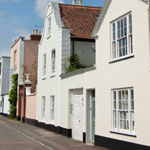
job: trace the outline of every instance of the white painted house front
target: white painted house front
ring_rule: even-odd
[[[150,42],[149,29],[150,23],[148,18],[150,14],[147,3],[139,0],[106,0],[105,4],[93,31],[93,35],[96,40],[96,63],[95,67],[80,70],[70,73],[62,74],[62,107],[63,111],[62,116],[63,120],[62,125],[66,128],[70,128],[72,131],[72,137],[77,140],[83,141],[87,143],[103,146],[115,150],[125,150],[129,149],[136,150],[150,150],[150,108],[149,110],[150,103],[149,98],[150,100],[150,80],[149,76],[150,70]]]
[[[4,115],[8,115],[9,113],[10,106],[9,103],[8,98],[9,100],[9,81],[10,65],[10,57],[4,56],[3,55],[0,59],[0,114]]]
[[[95,40],[90,35],[93,29],[96,22],[96,17],[100,12],[101,8],[81,6],[77,5],[68,5],[52,2],[48,4],[46,12],[45,21],[42,38],[39,46],[38,67],[38,91],[37,118],[39,125],[48,129],[65,135],[71,137],[72,132],[70,127],[68,124],[68,108],[64,109],[63,105],[65,104],[68,105],[67,98],[65,103],[63,99],[63,91],[61,74],[65,73],[66,69],[69,65],[68,58],[73,55],[78,55],[80,60],[79,60],[82,65],[91,66],[95,65]],[[82,101],[82,92],[79,91],[78,95],[74,95],[74,97],[77,101],[74,101],[78,115],[74,116],[74,120],[78,119],[81,120],[80,115],[81,112],[78,112],[78,105],[82,106],[80,102],[78,104],[78,97]],[[74,132],[73,136],[77,139],[82,140],[81,127],[77,134]],[[76,124],[75,127],[77,130],[81,126],[81,121],[80,124]],[[71,83],[75,82],[72,79]]]
[[[150,12],[148,4],[141,0],[106,0],[105,4],[92,34],[97,38],[96,43],[96,75],[97,79],[96,86],[96,121],[95,144],[118,150],[134,149],[135,150],[150,150],[150,108],[149,110],[150,102],[150,91],[149,93],[150,85],[150,34],[150,22],[149,20]]]
[[[62,20],[64,19],[60,13],[62,9],[59,4],[49,2],[42,39],[39,47],[38,82],[38,103],[37,118],[39,122],[44,122],[40,124],[48,129],[53,128],[65,135],[69,133],[74,139],[88,143],[106,147],[115,150],[125,150],[129,149],[136,150],[150,150],[150,112],[149,108],[150,102],[150,91],[149,93],[150,85],[149,73],[150,71],[150,35],[149,8],[146,2],[141,0],[106,0],[105,4],[99,16],[92,35],[96,40],[96,64],[91,67],[74,71],[75,72],[65,73],[63,67],[66,58],[72,54],[70,46],[72,47],[73,42],[70,42],[71,32],[68,28],[64,28],[65,24]]]

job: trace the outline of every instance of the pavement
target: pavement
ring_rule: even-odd
[[[10,119],[6,118],[8,117],[0,116],[0,150],[110,150],[102,147],[90,146],[78,141],[66,137],[59,134],[54,133],[34,126],[29,124],[20,122],[20,121]]]

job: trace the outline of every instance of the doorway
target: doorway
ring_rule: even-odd
[[[83,97],[83,93],[74,92],[72,96],[73,109],[72,120],[72,133],[73,139],[81,141],[83,140],[82,124],[82,105]]]
[[[95,90],[91,89],[93,90],[87,90],[87,100],[86,109],[87,107],[86,111],[87,109],[86,114],[87,114],[86,117],[86,135],[87,133],[86,138],[86,143],[90,144],[94,144],[95,140]]]

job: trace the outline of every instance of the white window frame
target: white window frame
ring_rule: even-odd
[[[55,97],[56,96],[52,95],[50,97],[50,123],[54,124],[55,116]]]
[[[43,122],[45,119],[45,108],[46,104],[45,106],[46,102],[46,97],[44,96],[42,96],[42,97],[41,101],[42,99],[41,104],[41,118]]]
[[[2,62],[0,62],[0,77],[2,74]]]
[[[56,50],[54,48],[51,52],[51,75],[55,75],[56,61]]]
[[[46,64],[46,53],[44,53],[43,56],[43,77],[47,76],[46,75],[46,67],[47,69]]]
[[[131,56],[133,56],[133,48],[132,31],[132,15],[133,14],[129,13],[112,22],[111,23],[111,57],[112,61],[122,59]]]
[[[51,35],[51,24],[52,20],[51,22],[51,16],[49,16],[48,19],[48,23],[47,34],[49,38]]]
[[[134,135],[135,135],[135,129],[134,131],[135,126],[134,111],[134,89],[132,88],[124,88],[120,89],[115,89],[111,90],[112,92],[112,131],[125,134]],[[126,93],[129,96],[125,98],[125,91]],[[121,93],[121,98],[119,101],[119,93],[120,95]],[[123,97],[122,93],[124,92],[124,98],[122,98]],[[123,115],[124,113],[124,117],[123,119]],[[116,92],[116,97],[115,95]],[[119,108],[121,107],[122,109]],[[122,113],[122,118],[121,116]],[[124,129],[123,127],[124,125]]]

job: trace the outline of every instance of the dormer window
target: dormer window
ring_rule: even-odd
[[[49,17],[48,20],[48,38],[51,34],[51,17]]]

